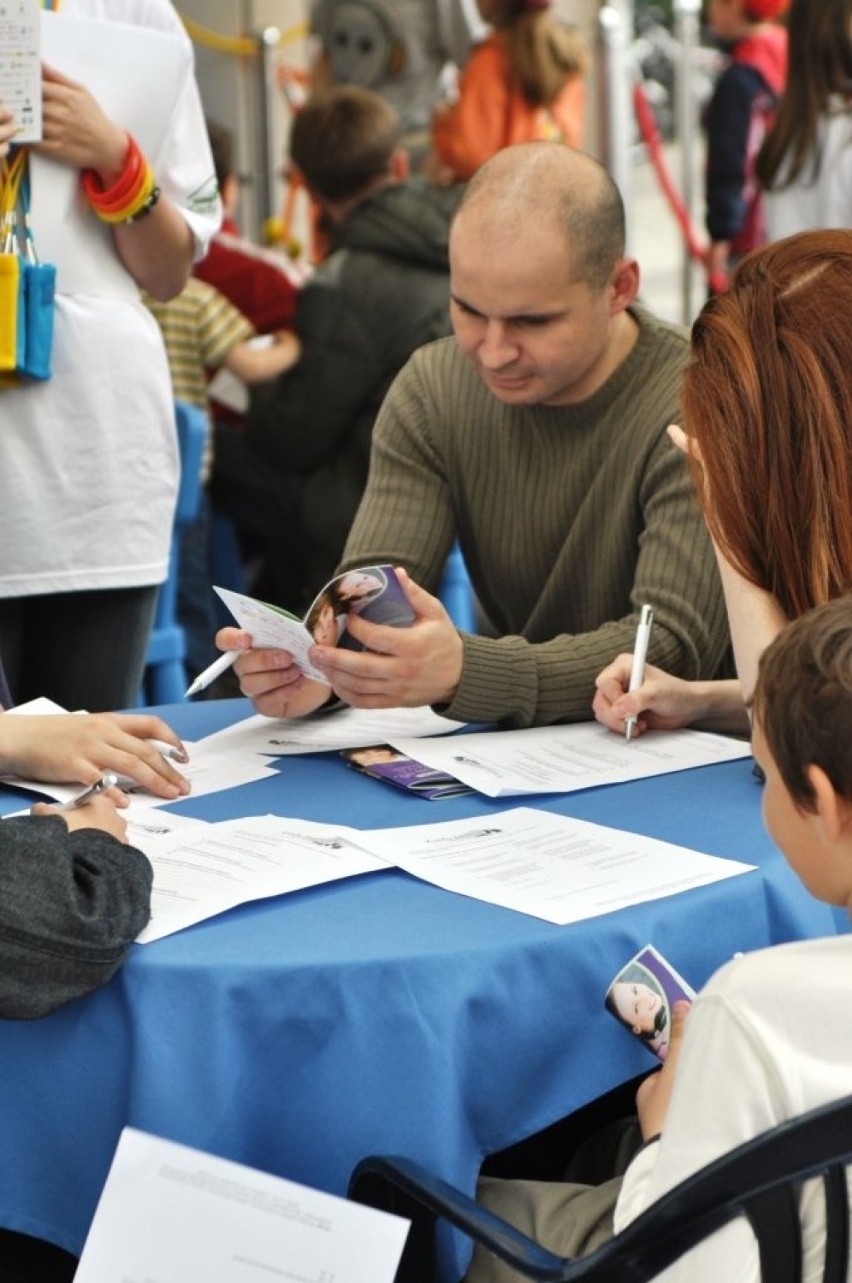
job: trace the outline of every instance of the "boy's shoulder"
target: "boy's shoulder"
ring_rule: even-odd
[[[848,977],[852,959],[852,933],[810,939],[776,945],[733,958],[714,974],[701,992],[706,995],[749,1005],[768,1013],[781,999],[787,1011],[801,1003],[809,1007],[831,1004],[831,995],[840,989],[848,993]]]

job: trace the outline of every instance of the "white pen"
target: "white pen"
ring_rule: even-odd
[[[118,777],[114,772],[107,772],[97,781],[68,802],[52,807],[56,810],[69,811],[84,806],[99,794],[117,785]]]
[[[185,692],[185,697],[191,696],[208,687],[214,680],[231,667],[242,651],[237,649],[225,652],[221,655],[195,678]]]
[[[644,680],[645,664],[653,618],[653,609],[647,604],[642,606],[635,641],[630,675],[628,687],[628,693],[639,688]],[[625,720],[625,736],[628,743],[631,738],[638,718],[633,714]]]

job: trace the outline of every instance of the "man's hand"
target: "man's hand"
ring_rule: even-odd
[[[216,644],[222,650],[241,650],[245,652],[235,661],[234,670],[238,676],[242,693],[250,698],[257,712],[268,717],[301,717],[313,712],[327,702],[331,695],[329,686],[305,677],[288,651],[266,648],[253,648],[250,634],[233,627],[225,627],[216,634]]]
[[[114,803],[106,796],[102,794],[95,797],[84,805],[72,810],[60,810],[56,807],[45,803],[36,804],[30,812],[35,816],[43,816],[58,815],[65,821],[69,831],[84,829],[98,829],[109,834],[122,843],[127,843],[126,822],[116,810]]]
[[[440,601],[415,584],[402,569],[397,568],[397,574],[416,617],[410,626],[403,628],[371,623],[354,613],[348,616],[347,631],[365,646],[365,651],[357,652],[338,647],[316,646],[309,652],[312,663],[327,676],[337,696],[352,706],[363,708],[412,707],[452,702],[462,673],[463,644],[460,636]]]
[[[663,1131],[669,1107],[687,1019],[691,1004],[684,1000],[674,1003],[672,1015],[672,1025],[668,1051],[663,1067],[643,1080],[637,1091],[636,1103],[642,1135],[645,1140],[658,1135]]]

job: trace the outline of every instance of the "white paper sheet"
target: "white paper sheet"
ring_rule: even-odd
[[[264,815],[208,825],[202,836],[161,836],[154,834],[137,836],[136,845],[148,855],[154,870],[151,919],[138,938],[138,943],[149,943],[240,904],[386,868],[386,860],[366,852],[355,829]]]
[[[199,1279],[207,1283],[249,1283],[281,1278],[296,1283],[393,1283],[410,1224],[405,1220],[131,1128],[124,1128],[75,1275],[75,1283],[117,1283],[121,1280],[144,1280],[148,1283],[184,1283]]]
[[[542,811],[521,807],[477,818],[362,833],[359,839],[368,850],[427,882],[455,892],[563,925],[721,880],[751,870],[754,866],[693,851],[657,840]]]
[[[594,722],[510,731],[487,732],[446,740],[391,738],[391,745],[436,770],[441,770],[457,778],[490,798],[568,792],[655,776],[751,756],[749,743],[724,736],[687,730],[649,732],[629,742]]]
[[[30,143],[41,139],[42,114],[40,43],[40,6],[38,0],[6,0],[0,6],[0,100],[12,111],[18,130],[15,143]]]
[[[313,637],[303,623],[251,597],[215,586],[214,590],[233,615],[240,628],[251,634],[254,646],[259,648],[268,647],[290,651],[294,662],[308,678],[329,685],[328,679],[317,669],[312,666],[308,657],[308,651],[315,643]]]
[[[177,97],[184,52],[180,42],[170,33],[122,23],[74,17],[58,12],[42,12],[42,53],[45,61],[66,75],[85,84],[111,119],[130,131],[155,169],[165,133],[171,122]],[[90,213],[76,170],[33,154],[30,159],[32,194],[31,220],[40,259],[57,267],[56,289],[59,293],[74,294],[139,296],[137,287],[112,250],[110,229]]]
[[[232,754],[247,752],[276,757],[296,754],[324,752],[387,743],[394,735],[415,738],[448,734],[466,724],[440,717],[428,707],[365,710],[344,707],[325,716],[297,719],[273,719],[260,715],[251,716],[199,741],[197,747]]]

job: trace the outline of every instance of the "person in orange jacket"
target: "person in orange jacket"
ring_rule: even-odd
[[[432,150],[425,167],[428,175],[441,184],[467,181],[481,164],[503,147],[520,142],[551,138],[579,147],[583,139],[586,92],[585,78],[589,64],[588,53],[578,32],[557,22],[549,12],[551,0],[476,0],[483,19],[492,25],[492,33],[475,47],[460,76],[457,101],[437,107],[432,121]]]

